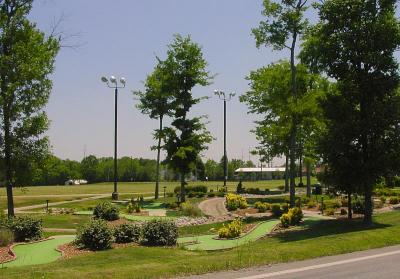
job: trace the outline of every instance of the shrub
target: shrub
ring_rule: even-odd
[[[143,244],[147,245],[158,246],[169,246],[176,245],[177,240],[178,236],[178,229],[176,225],[173,221],[165,220],[150,220],[152,221],[145,222],[142,228],[142,233],[143,241],[142,239]]]
[[[280,218],[281,224],[284,228],[288,228],[289,227],[291,222],[291,218],[289,214],[287,213],[288,214],[283,214]]]
[[[334,215],[335,211],[335,209],[333,208],[327,208],[324,212],[325,215],[330,216]]]
[[[42,220],[36,219],[26,216],[22,216],[20,217],[16,217],[11,220],[10,219],[9,229],[13,232],[15,240],[18,241],[28,241],[37,240],[41,238],[42,236]]]
[[[348,205],[348,198],[346,197],[342,197],[340,201],[341,202],[341,206],[343,207],[347,207]]]
[[[270,204],[261,202],[257,201],[259,202],[257,202],[254,204],[254,208],[258,209],[258,211],[262,213],[265,212],[271,208]]]
[[[115,242],[118,243],[123,243],[138,242],[140,237],[141,229],[142,228],[138,225],[129,223],[125,223],[116,227],[113,234],[114,234]]]
[[[198,192],[207,193],[208,191],[208,190],[207,186],[203,185],[198,185],[196,186],[186,186],[185,189],[185,193],[187,193],[189,195],[190,192],[194,192],[194,193]],[[174,188],[174,193],[180,193],[182,187],[178,186]]]
[[[243,225],[241,220],[240,219],[236,219],[234,220],[226,226],[228,227],[223,226],[218,232],[219,239],[220,238],[234,238],[239,237],[242,232],[243,228]]]
[[[375,201],[374,200],[373,207],[377,209],[383,208],[384,204],[380,199]]]
[[[206,193],[202,192],[197,192],[196,195],[197,198],[201,198],[205,197]]]
[[[180,203],[180,208],[182,213],[186,216],[197,217],[201,216],[202,214],[201,210],[195,205],[189,202],[185,202],[181,204]]]
[[[189,198],[194,198],[196,195],[196,193],[191,191],[190,192],[189,191],[187,195],[188,197]]]
[[[280,217],[282,214],[283,213],[281,208],[280,204],[272,204],[271,207],[271,209],[273,216],[278,217]]]
[[[301,203],[304,204],[308,204],[311,200],[312,199],[306,196],[303,197],[301,197]]]
[[[348,213],[346,209],[342,208],[340,212],[341,215],[347,215]]]
[[[214,197],[217,195],[213,192],[210,192],[206,195],[209,197]]]
[[[296,207],[289,209],[289,210],[287,214],[290,216],[290,221],[291,225],[296,225],[300,223],[300,222],[303,218],[303,214],[301,208],[297,207]]]
[[[317,206],[317,203],[315,201],[311,200],[307,203],[307,207],[308,209],[313,208]]]
[[[242,181],[238,181],[240,182],[238,183],[236,192],[239,193],[243,193],[245,189],[244,188],[242,184]]]
[[[224,197],[225,195],[225,193],[220,191],[219,190],[216,194],[217,197]]]
[[[0,247],[4,247],[9,245],[9,244],[13,243],[14,239],[14,235],[11,230],[4,228],[0,228]]]
[[[381,195],[380,199],[383,204],[386,203],[386,199],[387,201],[386,197],[382,196]]]
[[[173,197],[174,195],[175,194],[171,192],[167,192],[166,195],[168,197]]]
[[[166,208],[173,209],[177,209],[179,207],[177,203],[173,202],[171,203],[167,203],[165,204]]]
[[[363,200],[359,198],[356,198],[352,204],[352,209],[355,214],[364,214],[365,212],[365,205]]]
[[[286,203],[284,204],[282,204],[281,207],[283,213],[288,213],[289,209],[289,205]]]
[[[91,250],[103,250],[111,248],[113,236],[112,230],[108,227],[106,221],[99,219],[93,219],[88,223],[84,224],[82,228],[78,230],[76,242],[80,247],[87,248]]]
[[[390,197],[389,199],[389,203],[392,204],[398,204],[399,202],[399,198],[397,197]]]
[[[242,209],[244,209],[248,207],[248,205],[246,199],[241,196],[229,193],[226,197],[226,206],[229,211],[233,211],[239,208]]]
[[[342,206],[342,202],[338,200],[329,200],[325,202],[327,208],[332,208],[336,209],[341,207]]]
[[[109,221],[118,220],[119,218],[119,211],[117,207],[111,203],[109,202],[104,202],[100,204],[99,204],[94,208],[93,213],[94,217],[98,219],[101,219]]]

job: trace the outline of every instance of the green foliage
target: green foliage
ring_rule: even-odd
[[[347,215],[348,213],[346,209],[342,208],[340,211],[340,215]]]
[[[113,238],[113,234],[112,230],[108,227],[106,221],[99,219],[94,219],[85,224],[78,230],[77,235],[76,242],[79,246],[83,248],[87,248],[91,250],[103,250],[111,248]]]
[[[176,245],[177,240],[178,236],[178,229],[176,225],[173,221],[167,220],[150,220],[152,221],[145,222],[142,228],[142,243],[146,245],[153,246],[171,246]]]
[[[218,234],[219,238],[234,238],[239,237],[242,232],[243,228],[243,224],[241,220],[240,219],[236,219],[231,222],[225,227],[225,225],[221,228],[218,230]]]
[[[398,204],[399,202],[399,198],[397,197],[390,197],[389,199],[389,203],[393,205],[394,204]]]
[[[288,213],[287,213],[290,217],[291,221],[291,225],[296,225],[300,223],[300,222],[303,218],[303,214],[301,208],[297,207],[289,209]]]
[[[243,193],[244,189],[243,184],[242,186],[242,181],[240,180],[237,186],[237,188],[236,193],[241,194],[239,193]]]
[[[259,201],[254,204],[254,208],[258,209],[258,211],[262,213],[267,211],[271,209],[271,205],[269,203],[259,202]]]
[[[195,205],[187,201],[188,202],[181,203],[180,205],[180,209],[183,215],[186,216],[197,217],[202,216],[202,213],[200,209]]]
[[[328,216],[333,216],[335,212],[335,209],[333,208],[326,208],[328,209],[324,210],[324,214]]]
[[[365,214],[365,204],[363,200],[361,198],[357,197],[353,200],[352,205],[352,209],[354,213],[359,214]]]
[[[141,228],[139,225],[131,223],[126,223],[118,226],[114,228],[114,232],[113,233],[115,240],[116,243],[122,243],[139,242],[140,235],[141,233]]]
[[[8,226],[11,231],[12,231],[14,235],[15,241],[28,241],[37,240],[41,238],[42,236],[42,220],[29,217],[30,216],[19,216],[10,220],[10,222]]]
[[[317,206],[317,204],[314,200],[310,200],[307,204],[306,207],[309,209],[313,208]]]
[[[283,214],[283,210],[281,209],[281,205],[279,204],[272,204],[271,207],[272,215],[275,217],[279,217]]]
[[[394,54],[400,47],[400,24],[395,12],[396,1],[379,1],[329,0],[316,4],[320,20],[310,31],[303,45],[302,61],[314,70],[325,74],[331,78],[337,80],[337,84],[321,102],[326,120],[327,130],[320,138],[320,146],[327,168],[324,182],[339,191],[347,193],[357,193],[365,195],[365,208],[364,223],[370,225],[372,221],[372,189],[381,178],[398,171],[400,162],[396,159],[400,151],[400,132],[397,126],[400,121],[400,96],[398,92],[400,81],[397,61]]]
[[[287,214],[283,214],[280,218],[281,224],[284,228],[288,228],[290,226],[291,220],[290,215],[286,213]]]
[[[229,211],[233,211],[239,208],[242,209],[244,209],[248,207],[248,206],[247,202],[245,198],[239,195],[228,193],[226,196],[226,206]]]
[[[13,243],[14,239],[14,235],[12,231],[6,228],[1,228],[0,226],[0,247],[5,247],[12,243]]]
[[[117,207],[113,204],[110,202],[103,202],[103,203],[96,205],[96,206],[93,211],[93,216],[98,219],[101,219],[109,221],[118,220],[119,218],[119,211]]]

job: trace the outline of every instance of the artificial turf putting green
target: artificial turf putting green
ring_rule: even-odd
[[[274,226],[280,222],[279,220],[271,220],[258,224],[255,228],[245,235],[239,238],[235,239],[214,239],[218,235],[206,235],[190,237],[179,238],[177,243],[184,245],[186,249],[191,250],[208,250],[206,251],[217,250],[228,249],[232,248],[255,241],[264,236],[271,231]],[[193,244],[186,244],[188,243],[195,243]]]
[[[49,240],[28,244],[21,244],[17,245],[12,249],[17,256],[16,260],[3,264],[3,267],[11,267],[33,265],[42,264],[52,262],[56,260],[61,257],[61,252],[57,251],[56,248],[61,245],[68,243],[74,240],[76,236],[70,235],[66,236],[58,236]]]

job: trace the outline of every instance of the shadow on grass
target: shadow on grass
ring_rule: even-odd
[[[362,219],[358,219],[350,220],[346,219],[336,220],[338,219],[330,220],[318,220],[313,219],[304,221],[303,225],[297,230],[287,231],[273,236],[283,242],[287,242],[305,240],[319,237],[335,235],[353,232],[357,232],[374,230],[379,229],[390,227],[392,225],[378,223],[376,222],[371,226],[366,226],[362,223]]]

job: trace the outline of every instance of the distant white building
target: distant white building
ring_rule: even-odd
[[[244,173],[266,173],[281,172],[285,172],[285,167],[262,167],[264,168],[258,167],[251,167],[247,168],[239,168],[235,170],[235,174]]]
[[[71,180],[67,180],[65,183],[65,185],[78,185],[87,184],[88,182],[87,180],[81,179],[70,179]]]
[[[280,179],[284,178],[285,168],[286,167],[246,167],[244,168],[239,168],[235,170],[234,174],[246,179],[252,179],[250,180],[260,179],[264,179],[268,180],[275,179]]]

